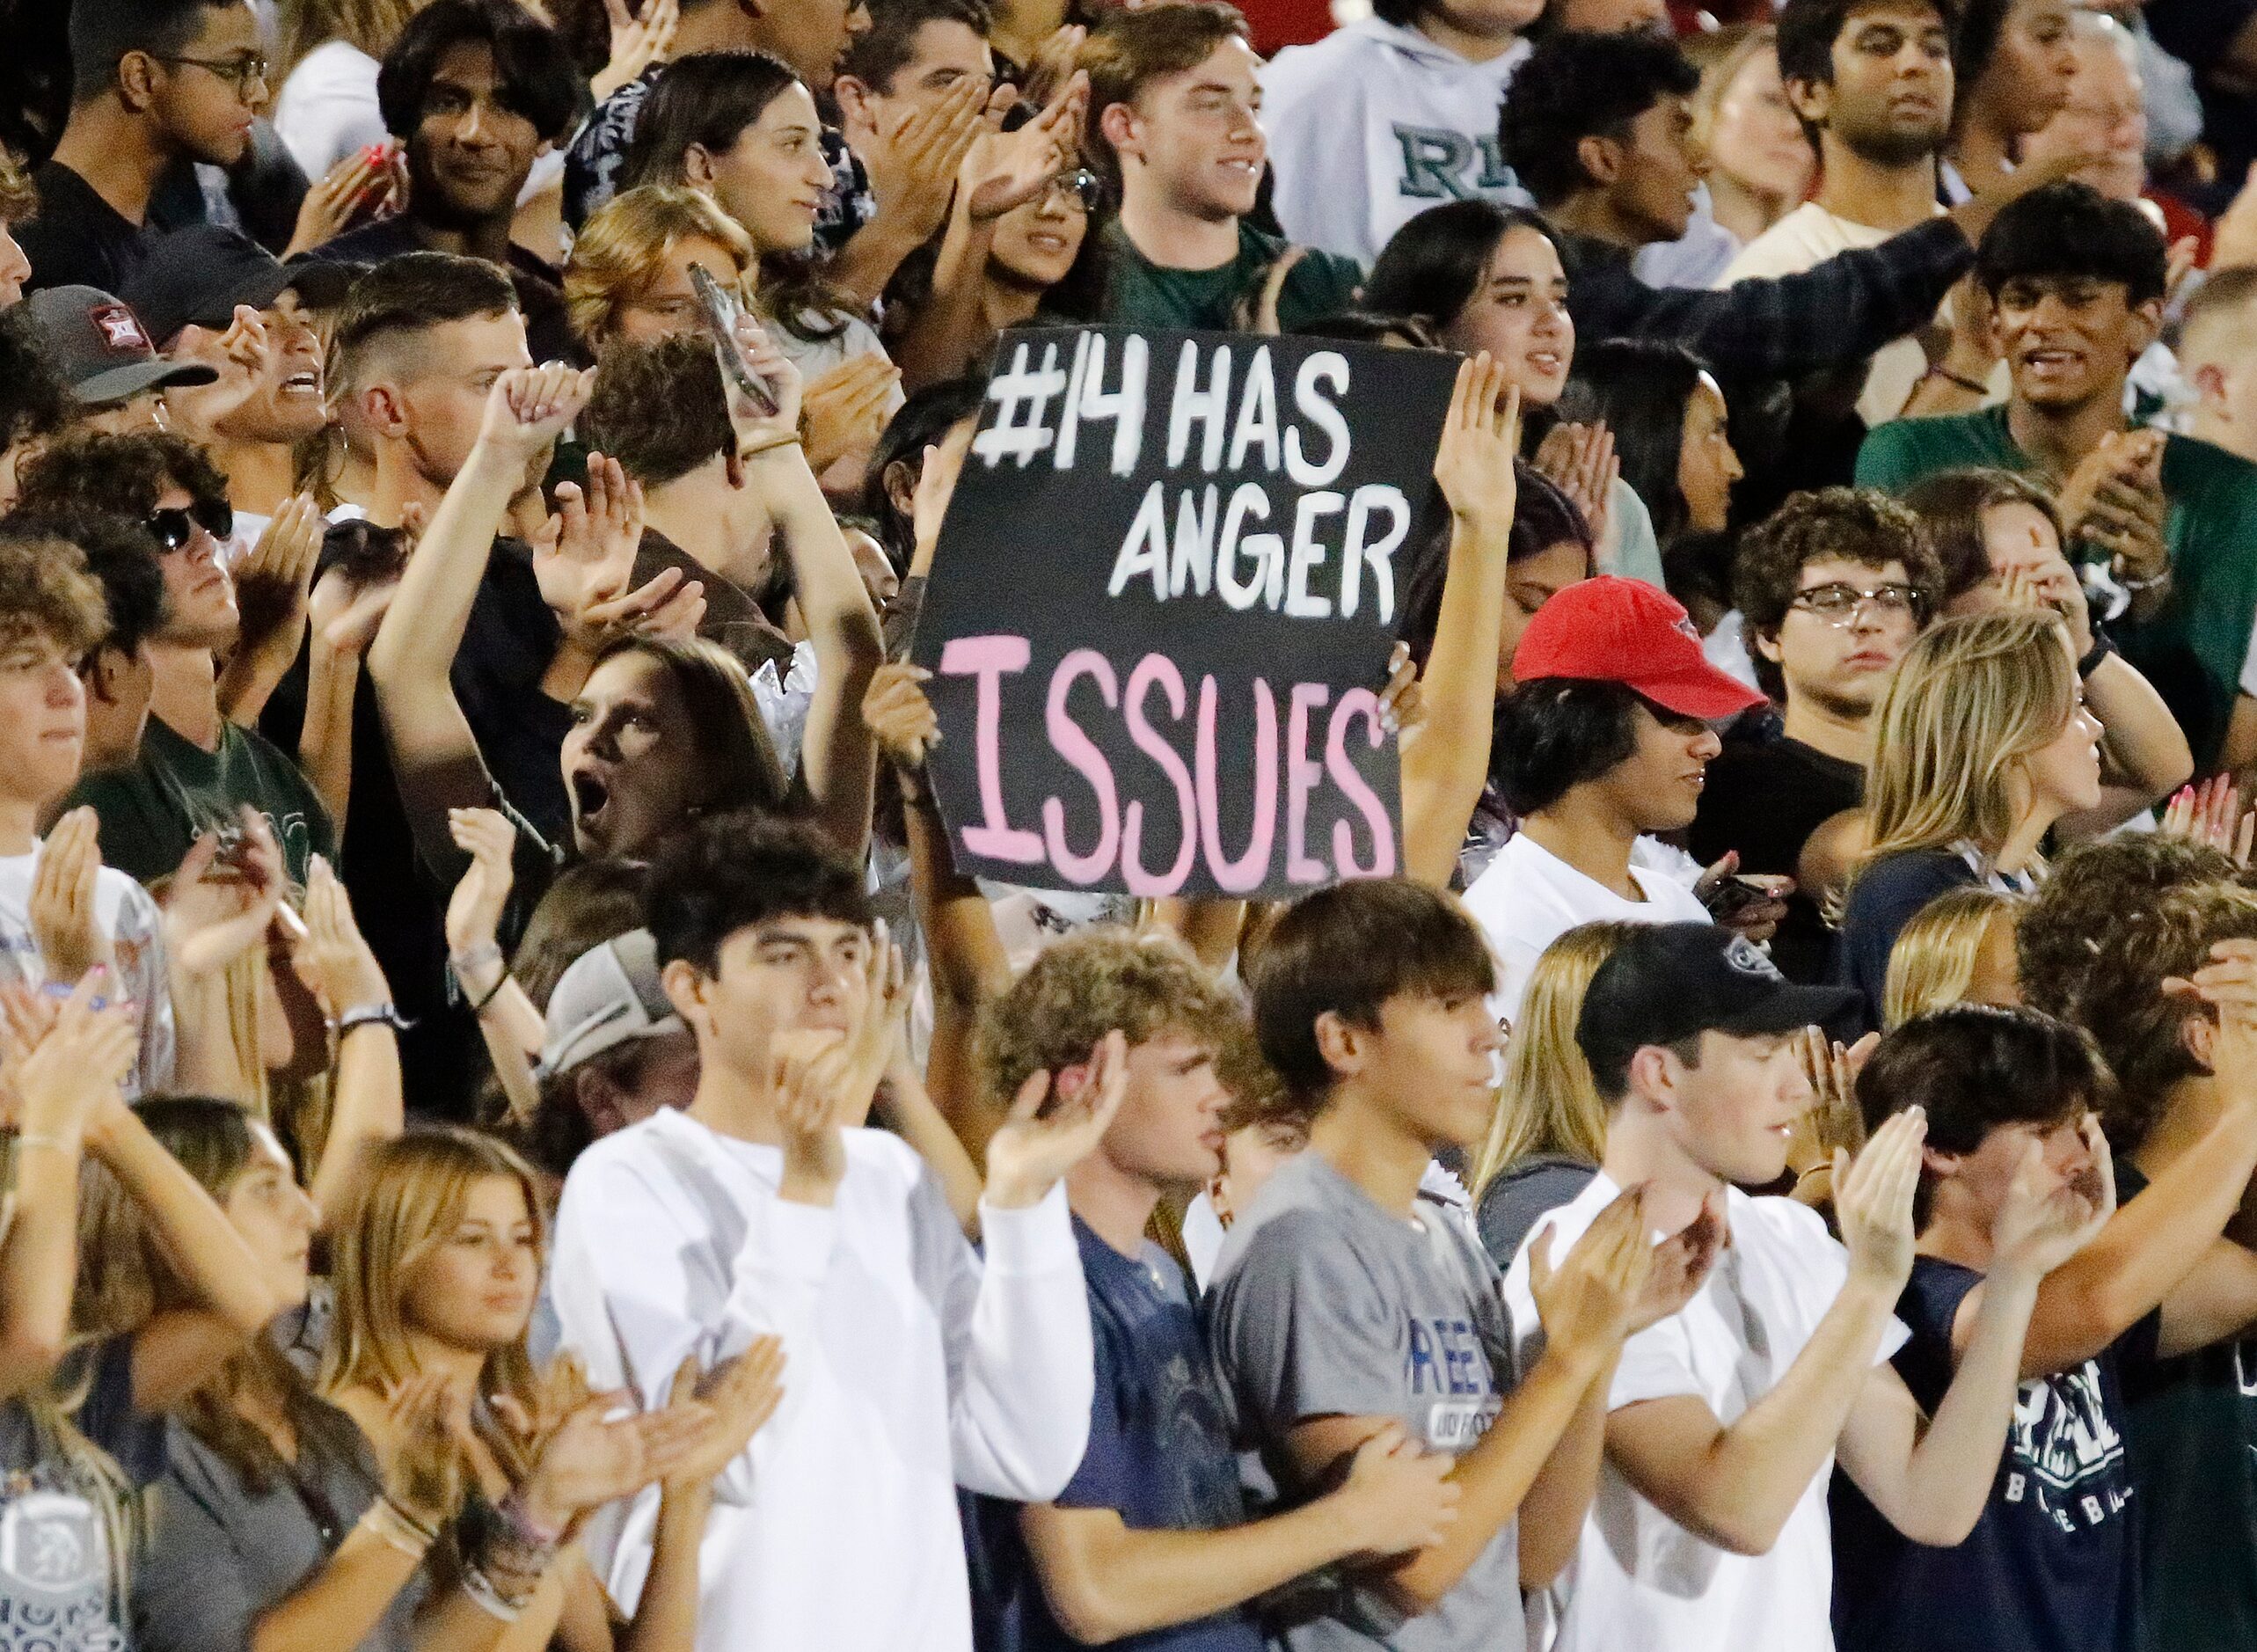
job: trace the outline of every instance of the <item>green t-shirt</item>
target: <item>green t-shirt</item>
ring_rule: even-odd
[[[1235,312],[1241,299],[1257,301],[1273,263],[1288,250],[1288,243],[1239,224],[1239,254],[1227,264],[1203,270],[1172,268],[1154,264],[1137,251],[1116,220],[1105,226],[1109,267],[1104,321],[1159,329],[1229,331],[1239,326]],[[1351,308],[1364,272],[1353,259],[1311,249],[1287,274],[1278,300],[1279,325],[1286,331],[1318,317]]]
[[[2211,763],[2224,740],[2251,646],[2253,618],[2257,618],[2257,466],[2204,441],[2170,435],[2164,449],[2160,480],[2168,508],[2166,538],[2174,578],[2160,608],[2146,619],[2115,621],[2110,629],[2127,658],[2148,677],[2177,717],[2201,765]],[[1856,468],[1857,484],[1899,493],[1932,473],[1979,466],[2027,473],[2034,467],[2010,435],[2003,405],[1968,414],[1896,420],[1873,429],[1860,450]]]
[[[335,859],[335,832],[326,808],[305,776],[287,755],[255,731],[224,722],[219,749],[208,753],[151,716],[135,764],[84,776],[65,801],[65,808],[90,803],[98,814],[102,859],[144,883],[172,874],[199,835],[237,824],[238,806],[249,804],[265,814],[280,845],[290,880],[303,887],[313,853]]]

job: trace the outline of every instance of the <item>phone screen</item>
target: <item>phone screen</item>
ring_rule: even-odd
[[[766,384],[744,364],[734,339],[735,324],[741,311],[738,302],[702,264],[690,265],[690,279],[708,325],[720,347],[719,353],[724,369],[763,416],[772,415],[779,410],[773,393]]]

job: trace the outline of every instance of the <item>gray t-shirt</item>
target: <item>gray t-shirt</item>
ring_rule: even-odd
[[[332,1419],[358,1448],[350,1457],[302,1443],[298,1472],[306,1491],[279,1473],[264,1493],[254,1493],[235,1468],[178,1422],[172,1428],[167,1471],[151,1491],[150,1541],[135,1572],[134,1595],[136,1652],[241,1652],[259,1616],[298,1590],[328,1559],[376,1497],[381,1486],[373,1458],[347,1419]],[[361,1652],[406,1652],[413,1644],[413,1613],[428,1584],[420,1571],[395,1597],[376,1626],[360,1644]]]
[[[1393,1416],[1430,1450],[1461,1454],[1481,1438],[1514,1382],[1513,1339],[1497,1270],[1459,1215],[1422,1192],[1415,1223],[1384,1210],[1313,1151],[1278,1169],[1226,1239],[1208,1300],[1211,1342],[1251,1444],[1289,1507],[1308,1501],[1313,1490],[1294,1473],[1284,1443],[1296,1423],[1327,1415]],[[1282,1626],[1291,1652],[1337,1652],[1377,1646],[1407,1652],[1486,1652],[1517,1639],[1521,1621],[1516,1524],[1508,1523],[1435,1609],[1409,1620],[1377,1589],[1343,1587],[1323,1597],[1322,1614]]]

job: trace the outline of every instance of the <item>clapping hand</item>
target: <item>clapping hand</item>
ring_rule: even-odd
[[[865,1008],[849,1034],[800,1029],[778,1034],[771,1042],[771,1085],[782,1132],[785,1162],[779,1195],[799,1202],[828,1204],[846,1172],[843,1130],[864,1125],[886,1069],[908,1001],[903,960],[880,925],[862,964]]]
[[[2111,1154],[2098,1121],[2089,1114],[2080,1122],[2080,1131],[2092,1159],[2092,1170],[2049,1186],[2043,1144],[2034,1140],[2027,1143],[2004,1204],[1994,1221],[1992,1275],[2014,1274],[2034,1283],[2066,1261],[2094,1237],[2115,1210],[2115,1192]]]
[[[332,1020],[350,1010],[390,1003],[392,995],[381,966],[359,928],[344,886],[324,857],[311,857],[303,915],[306,934],[293,947],[292,961],[295,973]]]
[[[1596,1218],[1556,1268],[1551,1259],[1555,1230],[1547,1222],[1529,1249],[1530,1284],[1549,1350],[1570,1357],[1609,1357],[1632,1327],[1652,1276],[1654,1254],[1647,1232],[1643,1208],[1645,1192],[1642,1187],[1622,1191]]]
[[[1105,1034],[1085,1067],[1060,1075],[1055,1102],[1046,1115],[1042,1106],[1052,1087],[1052,1074],[1039,1070],[1022,1084],[1004,1126],[993,1136],[988,1149],[984,1202],[999,1209],[1027,1208],[1041,1202],[1070,1169],[1097,1148],[1127,1092],[1127,1044],[1123,1034],[1116,1029]]]
[[[214,973],[263,941],[285,897],[288,881],[281,854],[265,815],[245,805],[231,843],[223,852],[221,834],[207,831],[195,841],[174,875],[163,903],[166,943],[175,969],[186,979]]]
[[[1619,475],[1620,465],[1613,433],[1603,420],[1589,424],[1562,423],[1555,425],[1539,445],[1532,463],[1535,469],[1563,491],[1582,513],[1595,545],[1605,544],[1611,487]]]
[[[2257,839],[2257,809],[2243,810],[2239,787],[2228,776],[2217,775],[2195,786],[2184,786],[2166,804],[2158,830],[2217,849],[2243,869],[2249,866],[2253,839]]]
[[[0,988],[0,1119],[26,1135],[80,1141],[104,1107],[122,1107],[122,1085],[135,1060],[139,1042],[131,1005],[113,1005],[96,1009],[95,994],[110,987],[106,968],[90,969],[65,1001],[17,985]]]
[[[40,846],[28,902],[29,927],[47,980],[62,983],[75,983],[93,968],[114,964],[114,947],[99,923],[97,898],[101,861],[99,845],[99,822],[92,806],[80,806],[60,817]]]
[[[1890,1116],[1878,1128],[1853,1163],[1845,1149],[1835,1150],[1833,1180],[1837,1223],[1849,1258],[1851,1276],[1887,1290],[1892,1302],[1910,1276],[1915,1245],[1914,1201],[1918,1184],[1926,1124],[1925,1110],[1916,1106]]]
[[[745,1452],[755,1435],[773,1415],[784,1395],[785,1352],[779,1337],[765,1334],[755,1340],[742,1353],[701,1374],[696,1356],[686,1359],[675,1376],[668,1400],[668,1410],[697,1406],[705,1412],[692,1441],[663,1477],[668,1495],[701,1490]]]

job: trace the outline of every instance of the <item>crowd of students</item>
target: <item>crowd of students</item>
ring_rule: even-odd
[[[1264,62],[1246,18],[1211,0],[77,0],[43,10],[0,79],[0,1648],[84,1652],[1159,1648],[2237,1652],[2257,1647],[2257,0],[1754,0],[1724,24],[1646,0],[1395,0]],[[1144,900],[981,881],[955,866],[928,765],[941,725],[909,651],[1003,330],[1053,321],[1325,336],[1457,361],[1431,469],[1448,527],[1406,552],[1385,713],[1400,761],[1400,871],[1275,902]]]

